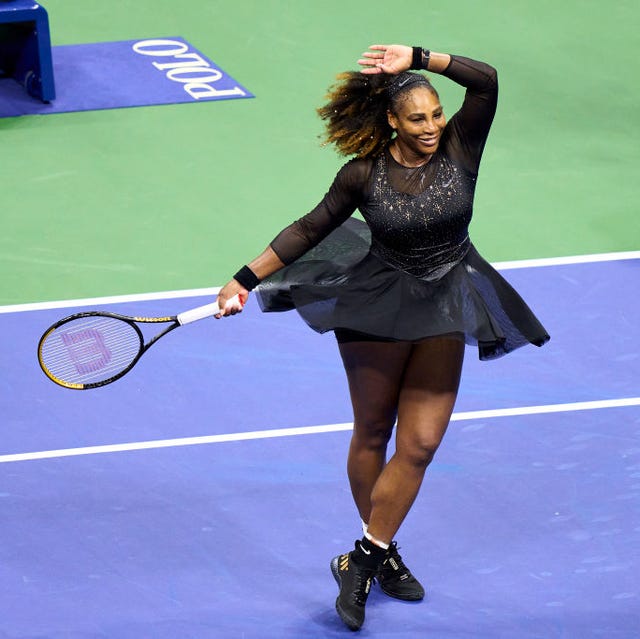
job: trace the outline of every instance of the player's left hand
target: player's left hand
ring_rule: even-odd
[[[394,74],[398,74],[409,69],[412,63],[413,51],[413,47],[402,45],[382,45],[374,44],[369,47],[369,51],[363,53],[363,57],[358,60],[358,64],[362,66],[361,72],[365,74],[377,74],[381,73]]]

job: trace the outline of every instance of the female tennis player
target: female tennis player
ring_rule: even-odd
[[[540,346],[549,339],[547,332],[515,290],[476,252],[468,234],[480,161],[496,109],[498,90],[497,73],[491,66],[471,59],[403,45],[372,45],[359,61],[362,71],[342,73],[318,112],[326,125],[326,140],[351,159],[341,168],[326,195],[313,210],[280,232],[263,253],[241,268],[219,293],[220,316],[238,313],[255,287],[263,311],[296,310],[316,332],[334,331],[345,369],[354,413],[354,427],[347,460],[349,483],[365,533],[352,550],[332,559],[330,568],[340,588],[335,607],[347,627],[356,630],[363,625],[368,592],[375,579],[386,594],[404,600],[421,600],[425,590],[401,559],[394,540],[420,489],[426,471],[446,431],[456,400],[466,344],[477,346],[482,361],[498,357],[528,343]],[[421,69],[448,78],[467,89],[460,109],[447,121],[437,92]],[[387,446],[395,425],[395,453],[387,460]],[[366,222],[350,217],[358,209]]]

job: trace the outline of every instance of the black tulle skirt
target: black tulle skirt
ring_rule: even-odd
[[[386,340],[415,342],[426,338],[454,333],[463,334],[467,345],[477,345],[480,359],[495,359],[529,343],[541,346],[550,339],[546,330],[520,296],[497,271],[471,246],[464,259],[438,281],[426,281],[387,265],[370,253],[370,234],[367,225],[356,218],[351,218],[317,246],[299,259],[263,281],[256,290],[259,305],[264,312],[296,310],[310,327],[320,333],[344,330],[349,334],[359,333]]]

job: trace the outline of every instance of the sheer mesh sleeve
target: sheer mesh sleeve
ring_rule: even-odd
[[[466,88],[464,101],[460,109],[451,119],[448,124],[447,138],[444,142],[450,156],[472,172],[477,173],[484,146],[496,111],[498,92],[497,70],[487,64],[464,57],[452,55],[450,64],[442,74]]]
[[[290,264],[317,244],[352,215],[362,200],[372,169],[372,162],[367,160],[352,160],[341,168],[323,199],[313,210],[281,231],[271,243],[271,247],[285,265]]]

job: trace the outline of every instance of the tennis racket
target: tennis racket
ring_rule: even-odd
[[[100,387],[112,383],[130,371],[146,351],[162,337],[180,326],[215,315],[221,310],[215,302],[188,310],[176,316],[164,317],[131,317],[109,312],[95,311],[78,313],[59,320],[46,330],[38,343],[38,360],[43,371],[50,380],[66,388],[84,390]],[[145,343],[143,334],[139,324],[162,324],[169,324]]]

